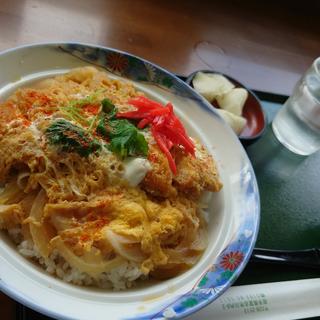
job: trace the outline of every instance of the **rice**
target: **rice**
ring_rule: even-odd
[[[26,258],[39,263],[47,273],[55,276],[66,282],[82,286],[94,286],[106,289],[123,290],[132,287],[136,284],[136,280],[141,279],[145,279],[147,278],[140,269],[137,264],[127,261],[121,265],[112,269],[111,271],[102,273],[96,278],[93,277],[70,266],[57,250],[53,250],[49,257],[45,259],[40,254],[31,239],[24,240],[20,228],[12,228],[7,230],[10,237],[17,245],[18,252]]]

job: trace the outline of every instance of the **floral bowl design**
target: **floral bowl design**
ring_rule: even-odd
[[[38,79],[65,72],[72,68],[90,64],[106,70],[112,77],[133,82],[136,87],[159,100],[173,102],[175,108],[191,135],[197,136],[213,155],[217,161],[224,185],[223,191],[213,196],[208,209],[209,219],[209,245],[202,258],[193,268],[175,278],[157,283],[141,285],[124,292],[108,292],[92,288],[77,287],[53,278],[19,255],[6,237],[0,233],[0,289],[18,301],[38,311],[55,318],[67,319],[178,319],[194,313],[216,299],[228,289],[243,270],[251,255],[256,239],[259,225],[260,205],[258,187],[251,164],[240,142],[231,130],[217,114],[214,108],[185,83],[167,71],[147,61],[132,55],[109,48],[77,43],[53,43],[26,46],[13,49],[0,53],[0,66],[2,73],[0,80],[0,100],[16,88]]]

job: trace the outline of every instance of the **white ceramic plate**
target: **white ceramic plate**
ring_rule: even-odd
[[[198,137],[213,155],[217,162],[224,185],[223,190],[212,197],[208,211],[209,219],[209,245],[198,264],[188,271],[177,277],[161,282],[151,283],[147,282],[133,289],[120,292],[104,291],[99,289],[74,286],[53,277],[20,255],[5,234],[1,232],[0,247],[0,287],[2,291],[22,303],[44,314],[61,319],[158,319],[183,317],[196,311],[215,299],[229,287],[242,271],[251,254],[257,235],[260,209],[258,189],[253,170],[245,152],[235,135],[216,113],[214,109],[187,85],[170,73],[151,63],[129,54],[112,49],[77,43],[28,45],[0,53],[0,99],[4,99],[14,90],[35,80],[65,72],[72,68],[92,64],[104,69],[113,77],[133,81],[138,89],[159,100],[173,102],[177,114],[181,117],[191,136]]]

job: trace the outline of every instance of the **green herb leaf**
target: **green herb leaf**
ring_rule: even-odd
[[[46,135],[50,143],[55,145],[59,145],[62,151],[69,152],[77,152],[81,156],[87,157],[90,154],[100,149],[101,147],[100,143],[95,139],[88,135],[83,129],[79,127],[74,125],[68,121],[63,119],[59,119],[54,122],[48,127],[46,131]]]
[[[110,119],[114,118],[117,112],[117,109],[112,103],[109,99],[106,98],[101,101],[102,109],[98,117],[98,123],[96,128],[96,132],[104,137],[107,137],[107,132],[106,125],[109,119]]]
[[[108,99],[106,98],[101,101],[102,107],[102,111],[107,114],[111,117],[116,114],[116,110],[117,112],[115,105]]]
[[[143,135],[139,131],[132,123],[127,120],[123,119],[116,119],[117,109],[109,99],[105,99],[101,101],[102,107],[102,111],[99,115],[99,118],[96,130],[97,133],[102,136],[110,139],[109,150],[115,153],[122,158],[125,158],[129,156],[147,156],[148,152],[148,145]]]
[[[103,115],[99,115],[98,123],[96,128],[96,132],[100,135],[104,137],[108,136],[107,135],[107,132],[105,122],[105,116]]]
[[[148,152],[148,145],[143,135],[138,130],[134,125],[127,120],[124,119],[118,120],[119,119],[109,120],[109,130],[107,133],[110,139],[110,144],[109,149],[113,152],[117,154],[122,158],[125,158],[129,156],[136,156],[140,155],[143,156],[147,156]]]
[[[137,134],[135,138],[135,143],[131,145],[130,144],[129,153],[130,155],[135,154],[140,154],[144,156],[147,156],[148,154],[148,144],[146,140],[145,139],[144,135],[137,130]]]

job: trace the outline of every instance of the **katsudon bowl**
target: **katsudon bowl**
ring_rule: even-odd
[[[204,215],[207,221],[208,245],[200,259],[193,267],[178,275],[166,280],[147,279],[139,282],[133,287],[122,291],[115,291],[88,286],[77,286],[63,281],[45,272],[40,266],[20,255],[16,247],[5,232],[0,233],[0,287],[2,291],[21,303],[37,311],[52,317],[62,319],[153,319],[182,318],[195,312],[216,299],[228,289],[241,273],[249,259],[257,237],[260,209],[259,194],[256,179],[250,162],[243,148],[235,135],[219,116],[214,108],[185,83],[167,71],[152,63],[127,53],[108,48],[78,43],[50,43],[25,46],[5,51],[0,54],[0,99],[4,100],[19,87],[31,86],[36,81],[65,73],[73,68],[91,65],[107,72],[110,78],[131,82],[137,89],[152,99],[163,103],[172,102],[176,113],[182,121],[189,135],[199,140],[215,159],[223,186],[221,191],[209,195]]]

